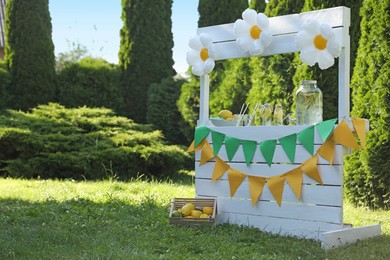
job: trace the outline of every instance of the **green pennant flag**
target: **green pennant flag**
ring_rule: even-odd
[[[291,163],[294,163],[296,148],[296,142],[297,136],[295,133],[281,138],[280,137],[279,141],[282,147],[289,159]]]
[[[240,140],[236,138],[232,137],[226,137],[225,140],[225,146],[228,158],[228,159],[230,162],[233,158],[238,149],[240,144]]]
[[[200,144],[203,140],[203,139],[207,137],[210,132],[210,129],[208,127],[204,126],[199,126],[195,128],[194,146],[195,147]]]
[[[214,156],[217,156],[222,146],[223,142],[225,138],[225,134],[214,131],[211,131],[212,137],[212,142],[214,154]]]
[[[247,166],[249,166],[255,153],[257,145],[257,143],[256,141],[248,140],[242,140],[242,146],[245,158],[245,159]]]
[[[298,139],[305,149],[312,155],[314,154],[314,125],[313,125],[299,132],[297,136],[298,138]]]
[[[268,165],[271,166],[275,150],[276,146],[276,140],[267,140],[260,143],[260,150],[262,153]]]
[[[335,122],[336,124],[337,119],[329,119],[331,120],[324,121],[317,124],[317,129],[322,140],[325,142],[326,140],[329,136],[333,130],[334,128]]]

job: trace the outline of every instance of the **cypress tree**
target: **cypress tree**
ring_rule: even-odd
[[[252,86],[247,101],[253,105],[257,103],[269,103],[274,106],[278,103],[282,105],[286,114],[290,112],[290,108],[293,102],[293,93],[294,85],[292,79],[295,72],[295,67],[293,63],[294,59],[294,54],[284,54],[280,55],[274,55],[267,57],[254,57],[251,59],[252,79]],[[271,17],[296,13],[299,13],[303,5],[302,1],[284,0],[270,0],[266,7],[264,14],[270,18]]]
[[[173,44],[173,38],[171,30],[172,24],[171,20],[172,6],[172,0],[146,0],[142,1],[132,0],[122,0],[122,14],[123,26],[120,32],[120,40],[119,63],[122,73],[121,79],[122,91],[125,102],[125,110],[123,114],[131,118],[138,123],[142,123],[146,122],[146,113],[147,95],[150,84],[155,83],[159,83],[163,79],[174,75],[172,52]]]
[[[266,4],[265,0],[250,0],[249,4],[249,8],[252,9],[253,9],[258,12],[264,12],[265,8],[266,8]]]
[[[366,118],[370,120],[370,130],[367,137],[367,150],[358,151],[347,157],[345,168],[345,185],[347,198],[357,205],[367,206],[373,209],[381,208],[390,209],[390,98],[390,32],[388,27],[390,23],[390,0],[377,1],[373,0],[365,0],[361,9],[361,36],[358,49],[356,63],[351,83],[353,108],[351,116]]]
[[[48,7],[48,0],[8,0],[6,7],[6,18],[5,23],[6,33],[5,60],[11,76],[11,83],[6,90],[6,99],[7,107],[17,109],[27,110],[39,104],[43,104],[55,100],[56,91],[55,88],[55,64],[54,47],[51,36],[52,32],[51,18]]]
[[[338,114],[338,59],[335,60],[335,64],[331,67],[325,70],[321,70],[316,64],[312,67],[302,63],[297,53],[295,61],[297,68],[294,77],[295,92],[298,88],[302,80],[311,79],[317,80],[317,86],[322,90],[324,107],[323,114],[324,120],[333,118],[337,118]],[[359,24],[360,20],[359,15],[359,8],[360,10],[362,0],[337,0],[333,1],[321,0],[306,0],[302,12],[315,10],[339,6],[345,6],[351,8],[351,19],[350,36],[351,48],[350,53],[351,68],[353,68],[356,56],[357,44],[360,35]]]

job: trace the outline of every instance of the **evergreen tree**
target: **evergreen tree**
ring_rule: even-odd
[[[266,4],[265,0],[250,0],[249,4],[249,8],[252,9],[256,10],[258,12],[264,12],[265,8],[266,8]]]
[[[373,0],[364,0],[361,12],[361,36],[358,49],[356,63],[351,83],[353,108],[351,114],[355,117],[367,118],[370,122],[370,130],[367,137],[367,150],[358,151],[347,157],[345,169],[345,184],[347,198],[357,205],[363,205],[375,209],[379,208],[390,209],[390,94],[390,33],[389,29],[390,19],[390,0],[377,1]]]
[[[312,67],[302,63],[297,53],[296,55],[295,62],[297,66],[296,72],[294,76],[294,82],[295,88],[294,93],[298,88],[302,80],[312,79],[317,80],[317,85],[322,91],[324,108],[323,112],[324,120],[333,118],[337,118],[338,114],[338,59],[335,60],[335,64],[331,67],[325,70],[321,70],[316,64]],[[321,0],[306,0],[302,12],[304,12],[321,9],[339,6],[345,6],[351,8],[351,25],[350,29],[351,49],[350,53],[351,68],[353,68],[356,56],[357,44],[360,35],[359,26],[360,19],[359,14],[359,8],[360,10],[362,0],[337,0],[333,1]],[[292,109],[295,111],[294,106]]]
[[[39,104],[43,104],[55,100],[56,91],[55,88],[55,64],[54,47],[51,36],[52,32],[51,18],[48,7],[48,0],[8,0],[6,7],[6,14],[5,25],[6,31],[5,60],[11,76],[11,83],[6,89],[6,99],[7,107],[12,108],[26,110]]]
[[[146,123],[146,113],[147,95],[149,87],[151,83],[158,83],[164,78],[174,75],[172,52],[173,44],[173,38],[171,30],[172,24],[171,18],[172,8],[172,0],[146,0],[142,1],[132,0],[122,0],[122,14],[123,26],[120,32],[120,41],[119,62],[122,72],[122,91],[125,102],[125,111],[122,113],[139,123]]]
[[[255,57],[251,58],[252,80],[252,86],[247,101],[251,103],[253,108],[256,103],[265,104],[263,103],[268,103],[274,106],[278,103],[282,105],[285,113],[290,113],[290,108],[293,102],[293,93],[294,85],[292,79],[295,72],[295,67],[293,63],[294,59],[294,54],[282,54],[280,55],[274,55],[267,57]],[[271,17],[290,14],[299,13],[303,5],[302,1],[284,0],[270,0],[267,5],[264,13],[270,18]]]

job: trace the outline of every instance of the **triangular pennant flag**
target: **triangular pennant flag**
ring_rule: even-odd
[[[191,152],[195,151],[194,144],[194,139],[188,148],[187,151],[187,152]]]
[[[335,149],[335,142],[331,139],[333,138],[330,138],[324,142],[318,150],[317,152],[321,157],[325,159],[326,159],[332,166],[334,157]]]
[[[325,121],[321,122],[316,126],[319,134],[320,135],[322,140],[325,142],[325,141],[329,136],[333,130],[334,128],[335,122],[336,124],[337,119],[332,119]]]
[[[200,165],[202,165],[214,157],[213,151],[209,143],[206,139],[205,142],[203,146],[201,154]]]
[[[366,123],[365,119],[357,118],[353,118],[352,121],[356,132],[361,142],[361,144],[364,150],[366,147]]]
[[[269,178],[267,178],[267,181],[268,187],[270,191],[280,207],[282,202],[282,198],[284,187],[284,183],[285,177],[281,175],[279,175]]]
[[[232,137],[226,137],[225,140],[225,146],[228,158],[228,159],[230,162],[233,158],[238,149],[240,144],[240,140],[236,138]]]
[[[314,125],[313,125],[299,132],[297,136],[298,138],[298,139],[305,149],[312,155],[314,154]]]
[[[301,197],[302,183],[303,177],[303,173],[300,167],[298,167],[284,174],[288,183],[296,196],[299,201]]]
[[[217,156],[222,146],[223,142],[225,138],[225,134],[214,131],[211,131],[213,149],[214,153],[214,156]]]
[[[257,145],[257,143],[256,141],[246,140],[242,140],[241,145],[242,143],[242,148],[244,153],[245,159],[247,166],[249,166],[255,153]]]
[[[199,126],[195,128],[194,146],[195,147],[202,142],[203,139],[207,137],[210,132],[210,129],[205,126]]]
[[[311,178],[316,181],[322,185],[323,183],[323,182],[317,168],[317,163],[318,159],[317,155],[314,155],[314,156],[310,158],[301,165],[301,168],[303,172]]]
[[[332,137],[334,141],[347,147],[357,149],[355,150],[359,150],[359,147],[353,135],[351,130],[345,121],[343,120],[335,129]]]
[[[297,136],[295,133],[281,138],[280,137],[279,141],[282,147],[289,159],[291,163],[294,163],[296,147],[296,142]]]
[[[192,141],[191,145],[188,147],[187,152],[191,152],[200,150],[203,146],[206,140],[204,139],[202,142],[195,147],[194,146],[194,141]]]
[[[263,190],[266,180],[267,179],[263,177],[253,176],[248,176],[248,180],[250,192],[250,194],[252,202],[252,206],[255,206]]]
[[[276,140],[267,140],[260,143],[260,150],[262,153],[265,160],[269,166],[271,166],[275,150],[276,144]]]
[[[246,177],[247,176],[238,170],[231,168],[230,168],[228,172],[228,177],[230,188],[230,193],[231,197],[233,197],[239,187],[242,183]]]
[[[215,166],[214,164],[214,169],[212,175],[212,182],[213,182],[221,178],[223,175],[230,167],[228,164],[217,156],[216,159]]]

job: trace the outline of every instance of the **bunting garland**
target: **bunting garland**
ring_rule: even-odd
[[[255,206],[261,195],[266,183],[277,204],[281,207],[284,188],[286,181],[299,201],[301,199],[302,183],[304,174],[322,185],[323,181],[317,169],[318,155],[327,160],[332,166],[335,149],[335,144],[338,143],[349,148],[360,149],[352,132],[347,124],[344,120],[334,128],[337,119],[333,119],[316,124],[316,126],[323,143],[314,154],[314,126],[311,126],[301,131],[297,134],[293,134],[279,138],[278,140],[291,163],[294,162],[296,143],[297,138],[302,145],[312,156],[304,162],[298,167],[284,173],[270,177],[255,176],[249,175],[231,167],[228,163],[221,159],[218,155],[224,141],[229,162],[232,160],[240,145],[242,146],[246,164],[249,166],[253,158],[257,146],[257,142],[253,140],[242,140],[211,130],[204,126],[196,127],[194,140],[191,144],[187,151],[189,152],[201,150],[200,166],[214,158],[215,162],[211,180],[213,182],[219,180],[227,171],[230,190],[230,194],[232,198],[244,180],[248,177],[249,188],[252,202],[252,206]],[[259,143],[260,150],[267,164],[271,167],[277,140],[265,140]],[[353,126],[363,148],[365,148],[366,142],[365,119],[352,119]],[[211,133],[213,148],[209,143],[206,138]]]

